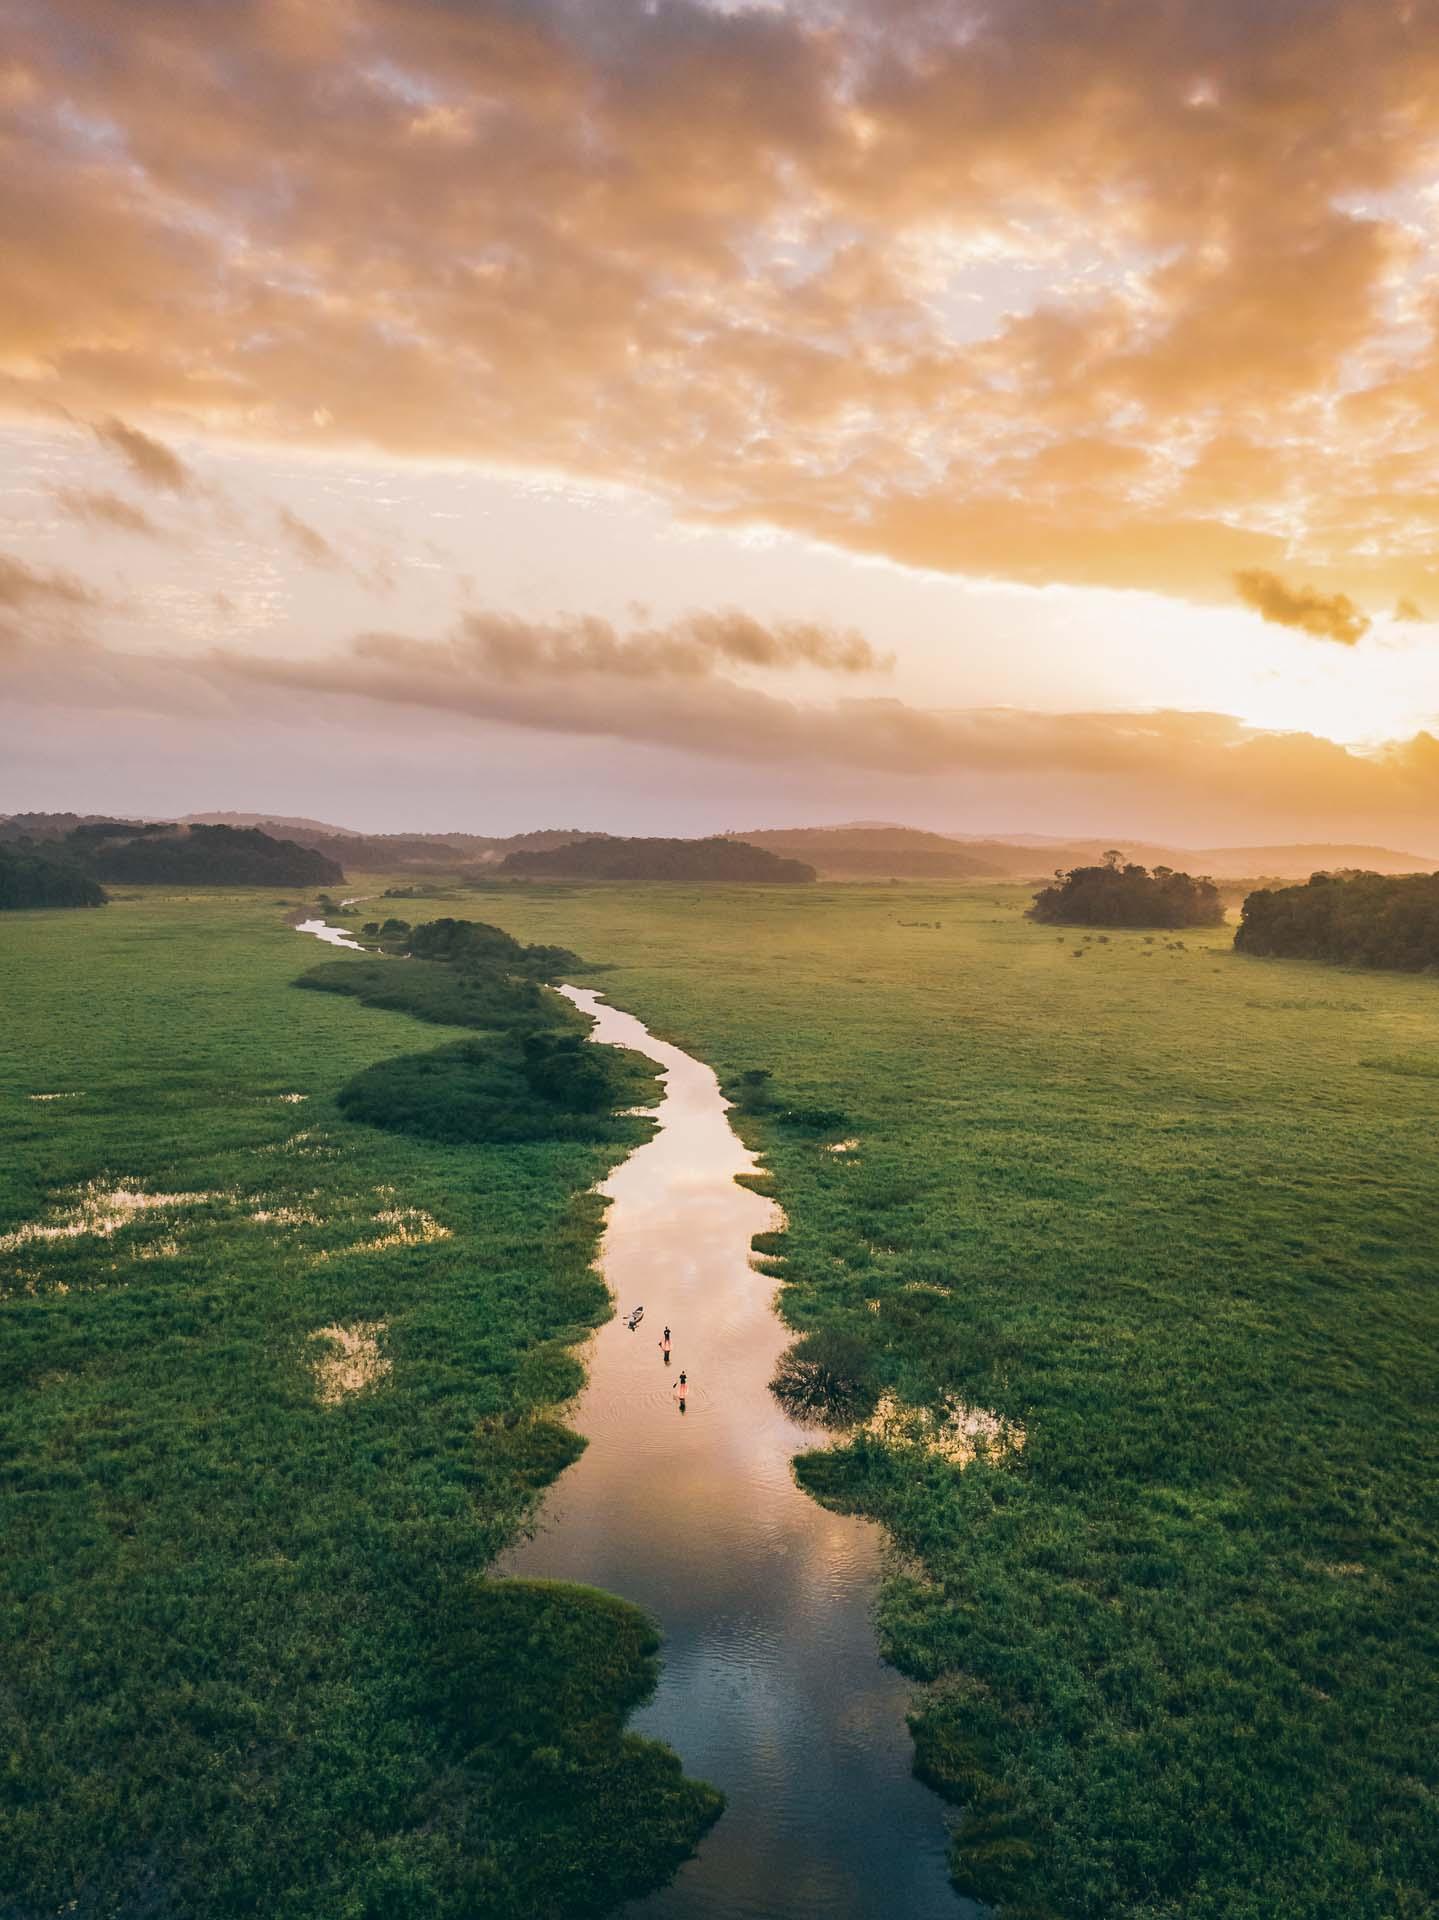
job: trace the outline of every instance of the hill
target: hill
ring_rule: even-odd
[[[786,883],[811,883],[816,877],[815,868],[799,860],[783,858],[768,849],[722,837],[694,840],[659,838],[591,838],[548,850],[520,851],[509,854],[500,865],[500,873],[535,879],[561,879]]]
[[[24,812],[0,818],[0,841],[59,841],[82,826],[108,820],[111,815],[67,813]]]
[[[234,815],[235,822],[243,821],[277,837],[286,837],[357,870],[460,874],[467,868],[496,868],[511,851],[545,850],[583,839],[607,837],[581,828],[536,830],[510,836],[488,836],[462,832],[365,834],[312,822]]]
[[[48,845],[42,848],[27,840],[0,845],[0,911],[48,907],[90,907],[106,905],[107,896],[98,883],[75,859]]]
[[[194,812],[180,817],[179,825],[217,825],[238,828],[257,828],[276,837],[286,837],[306,845],[305,835],[315,834],[330,838],[353,839],[363,837],[355,830],[303,816],[281,816],[231,811]]]
[[[1188,847],[1142,842],[1119,835],[1104,839],[1059,840],[1024,835],[1003,839],[955,837],[965,850],[1011,878],[1048,878],[1053,872],[1098,863],[1111,848],[1119,848],[1127,858],[1153,868],[1160,866],[1216,877],[1271,875],[1283,879],[1306,879],[1313,871],[1355,868],[1385,873],[1427,872],[1439,865],[1439,857],[1382,847],[1336,843],[1284,843],[1267,845]]]
[[[313,849],[267,835],[258,829],[196,824],[110,822],[79,826],[64,842],[72,857],[90,870],[97,879],[117,884],[252,885],[306,886],[344,881],[344,873],[338,862]]]
[[[737,836],[742,842],[812,865],[821,877],[865,879],[885,878],[970,879],[1003,877],[1007,869],[985,859],[946,836],[901,826],[864,824],[827,828],[766,829]]]

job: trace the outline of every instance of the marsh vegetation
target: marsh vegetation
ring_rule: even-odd
[[[789,1229],[761,1248],[800,1344],[779,1372],[846,1429],[799,1464],[816,1498],[882,1519],[902,1552],[879,1609],[882,1647],[916,1681],[915,1763],[957,1806],[954,1878],[1008,1912],[1114,1920],[1421,1920],[1439,1875],[1434,1800],[1436,1518],[1434,1117],[1439,1009],[1430,980],[1356,971],[1325,993],[1304,963],[1243,964],[1222,927],[1168,940],[1116,928],[1081,949],[1024,919],[1018,889],[526,889],[486,903],[516,939],[605,957],[605,991],[719,1070],[784,1205]],[[26,1040],[4,1036],[5,1420],[12,1542],[0,1574],[14,1627],[1,1900],[25,1916],[78,1899],[172,1911],[531,1913],[599,1905],[680,1857],[718,1802],[620,1726],[651,1671],[651,1631],[619,1604],[567,1588],[495,1597],[482,1570],[576,1446],[554,1412],[579,1379],[567,1341],[606,1312],[587,1188],[646,1123],[605,1116],[616,1136],[452,1144],[342,1119],[339,1090],[416,1045],[404,1000],[461,1044],[523,1046],[523,1006],[431,960],[343,959],[359,991],[292,993],[296,944],[269,898],[196,906],[152,896],[97,916],[27,915],[6,924]],[[316,1356],[335,1327],[372,1340],[388,1370],[328,1405],[316,1389]],[[547,1717],[559,1671],[585,1690],[563,1727]],[[105,1031],[87,1016],[106,983]]]
[[[799,1471],[817,1498],[882,1518],[904,1554],[880,1606],[882,1645],[916,1681],[916,1763],[960,1811],[952,1859],[957,1884],[1018,1913],[1081,1920],[1420,1920],[1439,1881],[1435,1756],[1439,1445],[1428,1387],[1439,1351],[1432,1274],[1439,1260],[1432,1152],[1439,1007],[1430,981],[1356,972],[1328,995],[1301,964],[1244,965],[1223,928],[1188,930],[1182,944],[1115,929],[1078,967],[1010,891],[910,889],[528,893],[506,904],[506,923],[520,938],[565,938],[614,962],[605,991],[717,1067],[727,1088],[767,1073],[736,1119],[771,1168],[789,1231],[764,1249],[801,1342],[834,1335],[903,1419],[803,1457]],[[927,1444],[963,1408],[1000,1423],[964,1466]],[[843,1110],[855,1148],[778,1123],[784,1110]]]
[[[6,1462],[0,1588],[7,1636],[0,1730],[10,1762],[0,1803],[0,1911],[23,1920],[43,1914],[528,1916],[595,1911],[665,1878],[719,1809],[719,1797],[623,1722],[655,1680],[655,1629],[623,1601],[567,1585],[489,1585],[484,1571],[579,1444],[554,1412],[581,1380],[570,1344],[611,1309],[590,1263],[600,1219],[590,1188],[648,1130],[644,1119],[618,1118],[570,1136],[456,1146],[344,1120],[336,1094],[371,1067],[414,1048],[417,1026],[407,1014],[291,987],[307,955],[268,892],[239,898],[118,900],[104,916],[23,915],[6,927],[8,1007],[0,1047],[0,1438]]]

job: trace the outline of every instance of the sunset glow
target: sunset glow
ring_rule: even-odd
[[[173,810],[196,803],[303,810],[371,824],[504,827],[566,811],[621,829],[673,804],[681,828],[877,813],[960,830],[1086,825],[1194,836],[1350,835],[1439,845],[1435,355],[1435,20],[1427,7],[1326,3],[1286,9],[826,4],[742,7],[282,0],[208,7],[63,0],[13,8],[0,87],[7,178],[0,336],[0,634],[11,697],[25,711],[6,804]],[[655,645],[698,624],[748,623],[741,648]],[[832,637],[796,652],[788,627]]]

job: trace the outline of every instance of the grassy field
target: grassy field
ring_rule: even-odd
[[[407,919],[463,913],[613,965],[590,981],[732,1080],[768,1068],[775,1110],[744,1117],[786,1207],[783,1308],[797,1329],[835,1327],[863,1345],[874,1388],[936,1420],[959,1403],[995,1414],[1022,1447],[958,1470],[932,1447],[866,1438],[802,1465],[817,1494],[881,1516],[901,1549],[880,1610],[885,1649],[920,1682],[916,1749],[927,1776],[963,1806],[956,1875],[1017,1915],[1103,1920],[1408,1920],[1436,1912],[1436,1329],[1439,982],[1234,957],[1227,932],[1099,938],[1025,923],[1017,890],[898,887],[719,890],[599,887],[493,890],[402,907]],[[652,1657],[642,1621],[596,1597],[484,1588],[478,1572],[571,1444],[543,1413],[576,1379],[563,1339],[605,1310],[587,1266],[596,1213],[579,1195],[617,1147],[445,1148],[344,1123],[332,1096],[360,1067],[446,1038],[404,1017],[286,984],[317,959],[259,894],[7,918],[2,1236],[128,1182],[189,1197],[101,1237],[18,1244],[3,1312],[7,1777],[0,1912],[382,1914],[557,1912],[606,1892],[683,1848],[713,1804],[619,1726]],[[326,1405],[313,1332],[375,1326],[384,1385]],[[617,1796],[646,1807],[648,1820],[604,1828]]]
[[[107,1916],[525,1916],[596,1909],[665,1877],[719,1806],[663,1749],[623,1733],[623,1717],[652,1684],[656,1643],[651,1625],[622,1602],[577,1588],[483,1582],[482,1570],[577,1444],[552,1413],[580,1379],[569,1343],[609,1310],[590,1265],[600,1210],[586,1191],[647,1127],[623,1120],[611,1142],[451,1148],[343,1122],[333,1096],[360,1069],[450,1038],[403,1015],[290,984],[327,953],[296,936],[273,894],[150,894],[92,913],[21,913],[0,919],[6,1018],[0,1025],[0,1709],[0,1914]]]
[[[1078,1920],[1408,1920],[1439,1911],[1436,1347],[1439,1258],[1439,982],[1235,957],[1230,932],[1092,937],[1026,923],[1018,891],[902,887],[733,892],[591,888],[480,895],[472,910],[524,938],[562,941],[618,964],[595,984],[728,1077],[769,1068],[777,1106],[832,1110],[827,1136],[754,1115],[742,1127],[766,1155],[788,1215],[782,1307],[797,1328],[838,1327],[865,1341],[877,1381],[907,1407],[988,1409],[1024,1433],[1022,1451],[958,1471],[928,1448],[863,1442],[804,1464],[813,1490],[882,1517],[903,1552],[881,1607],[885,1649],[924,1686],[915,1733],[927,1776],[971,1811],[956,1842],[956,1877],[1016,1914],[1045,1911]]]

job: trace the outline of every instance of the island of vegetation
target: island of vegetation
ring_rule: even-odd
[[[1234,944],[1237,951],[1260,956],[1310,959],[1411,972],[1439,969],[1439,873],[1396,875],[1362,872],[1314,873],[1308,884],[1256,891],[1245,900]]]
[[[1109,927],[1148,927],[1169,929],[1220,925],[1224,917],[1223,901],[1213,881],[1160,866],[1151,871],[1141,865],[1124,862],[1121,852],[1110,850],[1101,865],[1079,867],[1057,873],[1054,882],[1037,894],[1029,917],[1048,924],[1076,924]]]
[[[573,1139],[634,1142],[634,1125],[614,1116],[654,1098],[654,1066],[623,1049],[586,1043],[586,1019],[543,985],[580,961],[564,946],[524,945],[487,923],[443,919],[408,929],[394,921],[396,943],[386,950],[406,953],[415,964],[397,968],[389,958],[328,963],[310,970],[297,984],[308,989],[349,994],[370,1005],[411,1014],[425,1021],[481,1029],[484,1038],[454,1042],[426,1053],[386,1058],[363,1071],[337,1092],[338,1109],[352,1120],[449,1144]]]
[[[72,857],[51,847],[40,847],[27,840],[0,845],[0,910],[52,907],[92,907],[106,905],[107,895],[94,877]]]
[[[498,869],[502,874],[535,879],[633,881],[808,883],[816,879],[815,867],[724,836],[703,839],[595,837],[548,850],[518,851],[508,855]]]

